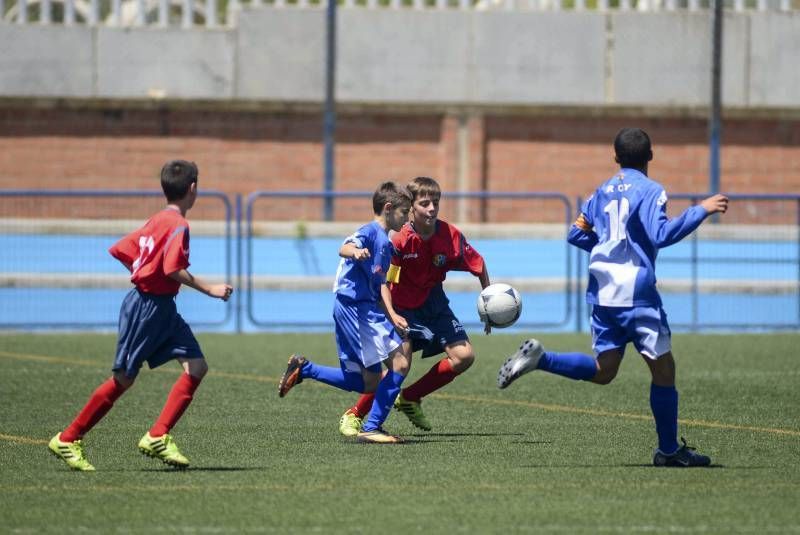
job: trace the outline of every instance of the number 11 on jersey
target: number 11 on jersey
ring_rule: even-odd
[[[609,222],[609,241],[621,241],[626,239],[627,235],[626,227],[629,215],[630,204],[627,198],[623,197],[619,200],[612,200],[603,208],[604,212],[608,214]]]

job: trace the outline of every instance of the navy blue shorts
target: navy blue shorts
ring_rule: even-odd
[[[177,358],[203,358],[203,354],[197,341],[190,328],[177,311],[174,296],[166,295],[153,295],[141,292],[134,287],[126,296],[121,306],[119,321],[117,349],[112,371],[124,371],[125,376],[135,378],[142,366],[146,361],[151,369]]]
[[[468,341],[469,339],[463,326],[449,307],[449,300],[440,284],[433,288],[430,294],[422,306],[416,309],[397,310],[409,323],[409,336],[412,342],[412,352],[422,351],[422,358],[438,355],[444,351],[445,346],[461,341]]]

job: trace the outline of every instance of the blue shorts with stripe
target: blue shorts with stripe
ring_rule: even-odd
[[[596,305],[592,307],[591,328],[593,339],[593,349],[598,355],[608,350],[620,348],[624,354],[625,347],[629,342],[634,344],[638,352],[647,357],[654,360],[671,350],[671,331],[669,327],[665,311],[659,307],[608,307]]]
[[[412,352],[422,351],[422,358],[438,355],[443,352],[446,346],[461,341],[469,341],[468,336],[463,326],[449,306],[449,300],[446,295],[441,284],[433,288],[423,305],[415,309],[397,310],[408,321],[409,329],[409,336],[412,342]]]
[[[124,298],[120,312],[116,355],[112,371],[123,371],[127,377],[135,378],[145,361],[151,369],[177,358],[203,358],[203,354],[197,341],[189,326],[177,311],[174,295],[151,295],[134,288]]]
[[[360,372],[363,368],[375,372],[380,372],[382,362],[402,344],[402,339],[382,311],[378,309],[376,303],[369,301],[354,301],[338,296],[335,300],[333,315],[335,326],[335,335],[338,353],[342,369],[349,372]]]

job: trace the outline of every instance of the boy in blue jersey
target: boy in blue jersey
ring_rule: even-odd
[[[675,364],[671,349],[671,333],[656,286],[655,263],[658,250],[678,242],[697,228],[709,214],[727,212],[728,198],[721,194],[714,195],[689,208],[676,218],[668,219],[666,211],[667,196],[664,187],[647,177],[648,162],[652,159],[651,143],[647,134],[639,128],[625,128],[616,135],[614,145],[619,172],[601,185],[584,204],[568,235],[568,242],[590,253],[587,301],[592,306],[591,327],[596,358],[585,354],[546,352],[536,339],[527,340],[502,366],[498,374],[498,388],[505,388],[522,375],[537,369],[573,379],[608,385],[616,376],[628,343],[633,343],[649,367],[652,377],[650,401],[658,438],[653,460],[655,466],[710,466],[710,458],[677,441],[678,395],[675,385]]]
[[[333,314],[340,367],[321,366],[299,355],[291,355],[279,385],[279,396],[284,397],[289,390],[304,379],[310,378],[346,391],[376,392],[370,413],[357,436],[357,441],[364,443],[399,443],[403,440],[384,431],[382,426],[398,395],[410,365],[410,343],[401,337],[407,335],[408,325],[402,317],[396,316],[394,324],[386,315],[384,303],[391,303],[391,295],[386,282],[394,247],[388,236],[388,230],[399,231],[407,220],[412,201],[411,193],[393,182],[383,182],[373,194],[374,220],[358,229],[354,234],[345,239],[339,251],[340,261],[334,285],[335,298]],[[387,373],[381,379],[381,361],[387,365]]]

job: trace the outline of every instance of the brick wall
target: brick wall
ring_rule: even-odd
[[[0,101],[0,188],[71,189],[85,188],[158,189],[157,174],[165,159],[180,157],[197,161],[201,171],[201,188],[246,195],[255,190],[320,190],[324,187],[321,110],[311,107],[228,106],[125,103]],[[630,111],[528,110],[391,109],[376,107],[339,109],[336,157],[337,190],[371,190],[380,180],[391,178],[403,181],[418,174],[436,177],[445,191],[456,191],[460,183],[472,191],[559,191],[571,198],[588,195],[598,182],[615,171],[611,143],[618,128],[637,124],[649,132],[653,140],[655,157],[649,172],[672,192],[701,192],[708,188],[707,120],[697,115],[652,117],[652,113]],[[721,170],[723,191],[740,193],[800,193],[800,117],[756,114],[724,120]],[[557,221],[564,216],[553,202],[511,201],[467,202],[468,220],[513,221]],[[319,219],[320,202],[263,201],[257,217],[272,219]],[[352,200],[336,202],[337,220],[360,220],[365,218],[363,202]],[[466,170],[459,160],[459,127],[464,124],[468,133]],[[445,203],[442,216],[454,220],[456,203]],[[9,203],[3,203],[3,217],[8,217]]]

